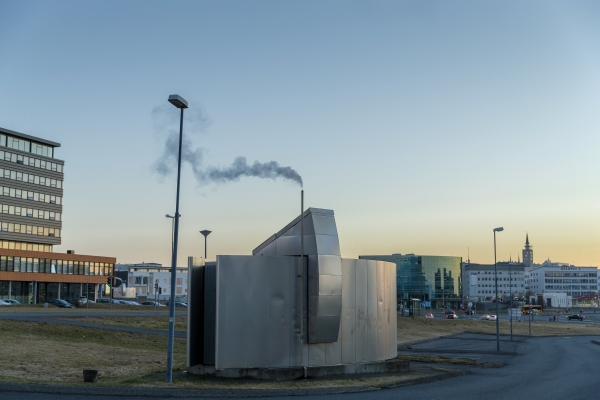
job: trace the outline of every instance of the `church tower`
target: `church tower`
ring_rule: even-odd
[[[528,234],[526,234],[526,241],[524,250],[522,251],[523,259],[523,265],[524,263],[526,267],[533,267],[533,251],[529,243]]]

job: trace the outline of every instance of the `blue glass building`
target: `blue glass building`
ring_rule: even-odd
[[[408,299],[418,299],[422,301],[432,301],[431,308],[438,309],[444,306],[451,308],[459,308],[462,296],[461,266],[462,258],[451,256],[423,256],[412,254],[393,254],[391,255],[371,255],[359,256],[360,259],[376,260],[392,262],[397,265],[397,293],[398,303],[408,307]]]

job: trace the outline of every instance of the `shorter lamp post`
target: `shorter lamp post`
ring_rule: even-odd
[[[175,217],[170,215],[171,214],[166,214],[165,217],[168,218],[172,219],[172,251],[173,253],[174,242],[173,244],[174,238],[174,227]]]
[[[495,291],[496,313],[496,325],[497,347],[497,351],[500,351],[499,330],[499,309],[498,286],[497,270],[496,251],[496,232],[500,232],[503,231],[503,227],[493,228],[494,238],[494,259],[495,281]]]
[[[207,236],[213,231],[207,230],[203,230],[199,232],[204,236],[205,242],[205,251],[204,255],[205,261],[207,258]]]

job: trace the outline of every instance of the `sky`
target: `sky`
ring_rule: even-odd
[[[335,213],[343,258],[371,254],[455,255],[481,263],[494,262],[493,227],[505,227],[497,237],[497,260],[518,259],[528,232],[536,263],[546,260],[600,266],[600,195],[598,153],[600,146],[600,4],[596,1],[219,1],[0,1],[0,127],[59,142],[55,157],[65,161],[63,244],[54,250],[117,257],[119,263],[158,262],[170,266],[172,221],[164,216],[175,213],[176,173],[158,174],[167,138],[179,129],[179,111],[166,101],[170,94],[179,94],[189,102],[183,126],[187,154],[193,154],[197,169],[184,162],[181,176],[179,266],[186,265],[187,256],[202,256],[205,244],[199,230],[208,229],[208,260],[219,254],[247,254],[300,213],[300,186],[292,180],[248,177],[221,183],[197,178],[211,169],[227,169],[237,157],[246,157],[248,164],[275,161],[298,172],[304,181],[305,206],[332,209]]]

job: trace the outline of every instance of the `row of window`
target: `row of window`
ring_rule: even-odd
[[[545,275],[547,277],[597,277],[597,273],[595,272],[546,272]]]
[[[575,279],[570,278],[566,279],[545,279],[545,283],[598,283],[597,279]]]
[[[108,276],[113,274],[114,264],[64,260],[60,260],[37,258],[33,258],[6,256],[0,256],[0,271],[17,272],[49,273],[56,274],[67,274],[99,276]]]
[[[51,252],[53,251],[53,245],[31,243],[10,241],[3,240],[5,241],[0,241],[0,247],[4,249],[26,250],[28,251]]]
[[[30,234],[35,235],[55,237],[60,237],[60,229],[56,228],[52,228],[11,223],[5,222],[1,222],[0,228],[2,232],[8,232]]]
[[[12,188],[4,186],[5,187],[0,186],[0,195],[11,197],[20,198],[28,200],[37,201],[53,204],[62,204],[62,197],[58,196],[52,195],[36,192]]]
[[[48,146],[37,143],[26,139],[13,137],[13,136],[2,134],[0,134],[0,146],[3,146],[26,152],[28,152],[52,158],[53,156],[53,147]]]
[[[517,277],[512,277],[512,282],[513,281],[523,281],[524,279],[525,278]],[[479,280],[486,281],[492,281],[495,279],[490,277],[491,278],[478,278]],[[510,277],[506,278],[498,278],[498,281],[510,281],[511,279]]]
[[[0,204],[0,212],[6,214],[36,218],[43,219],[54,220],[61,221],[61,213],[22,207],[15,206],[3,204]]]
[[[598,286],[596,285],[592,286],[588,285],[546,285],[545,289],[550,290],[587,290],[596,289],[597,291]]]
[[[63,173],[63,165],[59,163],[52,162],[43,160],[37,158],[25,156],[10,152],[6,151],[0,150],[0,160],[3,160],[16,163],[30,166],[43,169]]]
[[[6,169],[0,168],[0,177],[4,177],[6,179],[21,181],[33,184],[52,187],[62,189],[62,181],[60,180],[48,178],[26,173],[14,171]]]

